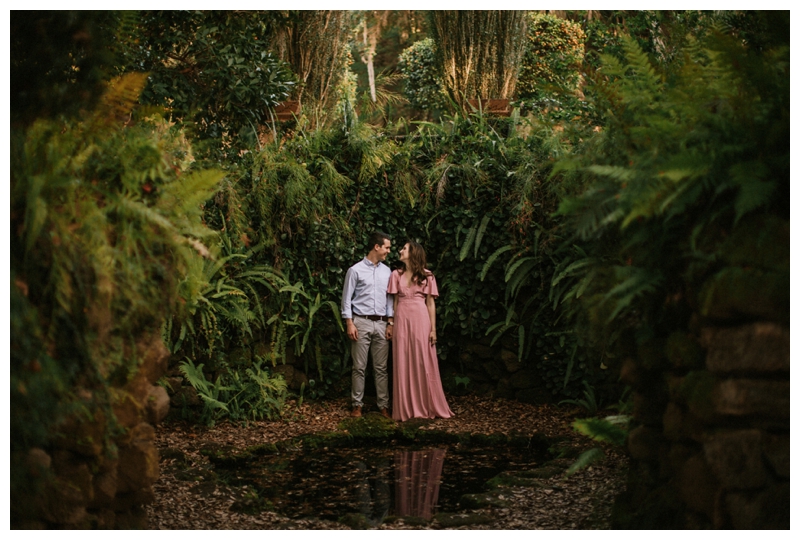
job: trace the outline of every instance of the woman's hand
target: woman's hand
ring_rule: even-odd
[[[432,330],[430,334],[429,341],[431,346],[436,346],[437,340],[437,335],[435,330]]]

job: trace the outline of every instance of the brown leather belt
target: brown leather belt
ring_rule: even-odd
[[[364,315],[354,314],[355,317],[365,318],[369,320],[376,321],[388,321],[389,318],[385,316],[371,315]]]

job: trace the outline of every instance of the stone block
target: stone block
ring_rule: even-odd
[[[505,370],[500,367],[492,360],[481,363],[482,367],[486,372],[493,380],[497,380],[507,375],[506,374]]]
[[[790,438],[788,434],[784,435],[780,435],[765,433],[762,436],[763,451],[767,461],[778,476],[785,478],[789,478],[790,468]]]
[[[185,405],[191,407],[201,406],[202,402],[196,390],[192,386],[186,385],[179,388],[174,395],[171,401],[172,405],[179,407],[181,407]]]
[[[166,380],[166,387],[167,391],[170,396],[175,395],[180,389],[184,381],[183,377],[168,377]]]
[[[735,431],[718,433],[709,437],[703,445],[705,458],[716,477],[725,489],[744,489],[757,488],[765,484],[767,477],[767,472],[763,464],[762,455],[762,439],[761,432],[757,430],[739,430]]]
[[[149,488],[157,480],[159,473],[159,463],[158,452],[154,443],[155,432],[152,426],[142,422],[131,431],[131,439],[129,444],[120,448],[119,453],[118,482],[118,492],[120,493],[136,491]]]
[[[128,392],[121,390],[112,390],[112,410],[119,424],[125,428],[130,429],[134,427],[140,423],[144,416],[144,410],[142,405],[142,401],[137,400],[133,395]]]
[[[510,373],[514,373],[518,371],[522,366],[517,357],[517,354],[513,352],[506,349],[502,349],[500,353],[500,359],[506,369]]]
[[[535,385],[536,379],[534,372],[527,370],[522,370],[524,371],[519,371],[510,376],[509,379],[513,388],[518,389],[524,389],[533,387]]]
[[[633,417],[639,422],[646,425],[655,426],[660,426],[662,422],[667,403],[665,396],[661,396],[656,393],[653,395],[648,395],[638,392],[633,392]]]
[[[707,327],[702,333],[703,344],[708,349],[707,364],[709,371],[717,373],[751,372],[758,373],[789,372],[790,351],[789,330],[779,324],[761,322],[740,327],[716,329]]]
[[[790,390],[788,381],[768,381],[744,379],[730,379],[716,383],[713,395],[715,409],[718,414],[738,416],[757,415],[788,420],[790,409]]]
[[[662,422],[665,436],[672,440],[688,439],[697,440],[701,440],[703,436],[704,426],[703,422],[697,417],[689,411],[671,401],[665,410]]]
[[[514,396],[516,400],[524,403],[537,404],[543,404],[552,403],[554,399],[553,393],[544,388],[525,388],[517,391]]]
[[[166,372],[168,368],[169,351],[164,344],[159,332],[153,332],[142,337],[137,343],[137,354],[140,360],[140,371],[150,384],[155,384]]]
[[[146,402],[146,412],[147,420],[151,425],[156,425],[168,415],[170,404],[170,399],[165,388],[157,385],[152,386]]]
[[[719,483],[711,472],[702,454],[696,454],[686,460],[677,478],[678,490],[683,501],[691,509],[702,513],[710,519],[713,519],[719,487]]]
[[[52,439],[57,448],[66,449],[86,456],[97,457],[103,452],[106,424],[106,417],[102,410],[95,410],[92,418],[88,418],[74,414],[68,416],[58,428],[59,436]]]
[[[103,508],[111,505],[117,493],[117,485],[118,481],[117,470],[117,466],[113,466],[102,472],[94,476],[93,481],[93,490],[94,496],[92,500],[89,504],[89,508]]]
[[[468,346],[466,350],[470,357],[475,358],[486,360],[490,359],[493,355],[493,351],[491,347],[475,343]]]
[[[627,443],[628,451],[633,459],[644,461],[654,461],[658,459],[666,442],[660,431],[650,427],[644,426],[639,426],[629,432]]]
[[[727,320],[735,320],[745,318],[753,318],[781,322],[789,322],[789,271],[767,271],[755,268],[728,267],[721,270],[704,283],[698,296],[699,311],[701,315],[710,319]]]
[[[745,530],[784,529],[788,530],[790,526],[790,493],[788,481],[769,486],[765,489],[755,493],[751,492],[730,492],[725,497],[725,503],[731,524],[734,529]]]
[[[700,369],[704,367],[705,354],[697,339],[687,332],[675,332],[669,336],[666,345],[666,354],[670,363],[673,368],[685,370]]]
[[[71,490],[75,489],[78,491],[74,493],[74,501],[78,504],[85,504],[93,498],[92,474],[88,464],[84,457],[65,450],[57,450],[52,453],[52,467],[58,478],[59,482],[66,486]]]

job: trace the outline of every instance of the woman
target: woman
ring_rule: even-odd
[[[413,418],[448,418],[454,415],[446,401],[441,383],[436,352],[435,297],[439,296],[435,278],[426,267],[425,252],[421,245],[411,240],[399,251],[400,260],[405,269],[393,271],[389,280],[388,293],[394,295],[394,328],[392,336],[393,350],[393,419],[403,421]]]

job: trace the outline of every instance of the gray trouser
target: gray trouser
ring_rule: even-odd
[[[354,316],[352,320],[358,331],[358,340],[351,343],[351,354],[353,363],[352,372],[352,407],[363,407],[365,375],[369,352],[372,353],[378,409],[389,408],[388,377],[387,369],[389,344],[385,337],[387,323],[383,321],[374,321],[360,317]]]

